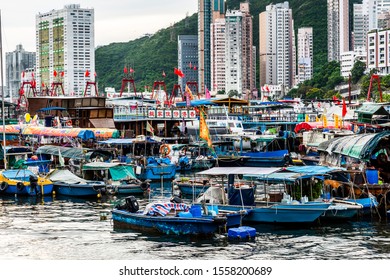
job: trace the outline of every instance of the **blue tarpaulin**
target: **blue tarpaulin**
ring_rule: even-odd
[[[202,99],[200,100],[193,100],[190,102],[190,106],[194,107],[208,105],[218,105],[211,100],[209,99]],[[181,101],[183,102],[176,102],[176,106],[179,107],[186,107],[187,105],[186,101]]]
[[[57,110],[62,111],[67,110],[66,108],[62,107],[45,107],[47,108],[42,108],[36,111],[39,112],[44,112],[53,110]]]
[[[91,139],[95,139],[96,138],[94,132],[90,130],[81,130],[77,136],[77,137],[82,139],[84,141]]]

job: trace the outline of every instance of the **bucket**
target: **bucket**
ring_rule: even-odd
[[[212,205],[208,206],[208,211],[210,215],[210,212],[216,213],[215,214],[214,216],[218,214],[218,206],[216,205]]]
[[[366,172],[367,182],[370,184],[376,184],[378,183],[379,173],[378,175],[378,170],[371,169],[367,169]]]
[[[191,213],[193,217],[201,217],[202,213],[201,206],[199,205],[192,205],[190,209],[190,213]]]

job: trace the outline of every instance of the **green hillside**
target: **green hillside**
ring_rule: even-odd
[[[119,92],[123,73],[123,69],[126,64],[131,66],[135,71],[134,75],[137,91],[143,91],[144,86],[152,86],[153,81],[161,79],[161,72],[165,70],[166,76],[167,89],[169,92],[177,81],[177,76],[173,74],[173,70],[177,65],[177,35],[193,35],[197,34],[197,13],[175,24],[173,28],[162,29],[150,37],[145,37],[124,43],[113,43],[109,45],[100,47],[96,51],[96,70],[98,77],[100,92],[107,86],[115,87]],[[293,11],[294,25],[296,32],[299,27],[313,27],[314,53],[314,71],[318,72],[323,64],[327,62],[327,0],[290,0],[290,7]],[[265,7],[271,3],[277,3],[285,1],[254,0],[250,1],[250,11],[253,16],[254,30],[254,45],[258,48],[258,29],[259,24],[258,19],[259,13],[265,10]],[[227,0],[227,9],[237,9],[242,1],[236,0]],[[357,0],[350,0],[350,7],[355,3],[362,2]]]

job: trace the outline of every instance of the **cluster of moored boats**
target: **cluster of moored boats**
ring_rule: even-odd
[[[368,212],[379,214],[382,219],[390,201],[389,187],[390,173],[387,166],[390,155],[390,133],[383,118],[374,125],[360,122],[359,118],[341,124],[336,119],[332,125],[327,122],[324,111],[318,120],[318,112],[305,113],[306,117],[299,122],[293,123],[272,118],[284,118],[288,113],[281,113],[281,104],[258,104],[245,109],[252,110],[250,121],[247,115],[226,113],[225,118],[214,119],[210,112],[207,121],[208,139],[199,136],[199,121],[182,121],[181,127],[186,127],[186,132],[172,137],[157,136],[151,133],[130,138],[103,137],[97,140],[82,129],[70,131],[80,137],[78,145],[64,146],[62,141],[46,143],[38,146],[15,146],[7,145],[3,155],[4,169],[0,175],[0,195],[60,195],[78,197],[100,197],[104,195],[122,195],[124,200],[111,210],[115,228],[127,228],[171,234],[211,234],[224,231],[229,228],[255,223],[302,224],[353,219]],[[171,196],[155,200],[150,197],[151,181],[163,183],[172,182]],[[140,195],[151,198],[147,205],[140,206],[137,199]],[[49,133],[57,133],[60,128],[52,128],[44,136],[50,139]],[[27,123],[23,129],[43,131]],[[272,105],[278,113],[269,112]],[[63,136],[69,133],[67,129],[62,129]],[[367,114],[364,109],[358,109],[363,115]],[[33,138],[43,135],[28,134]],[[317,121],[309,122],[314,115]]]

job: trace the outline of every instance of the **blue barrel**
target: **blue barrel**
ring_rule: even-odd
[[[192,205],[190,209],[190,213],[191,213],[193,217],[200,217],[202,216],[202,212],[201,207],[200,205]]]
[[[367,182],[370,184],[378,184],[379,175],[378,170],[371,169],[367,169],[366,172]]]

